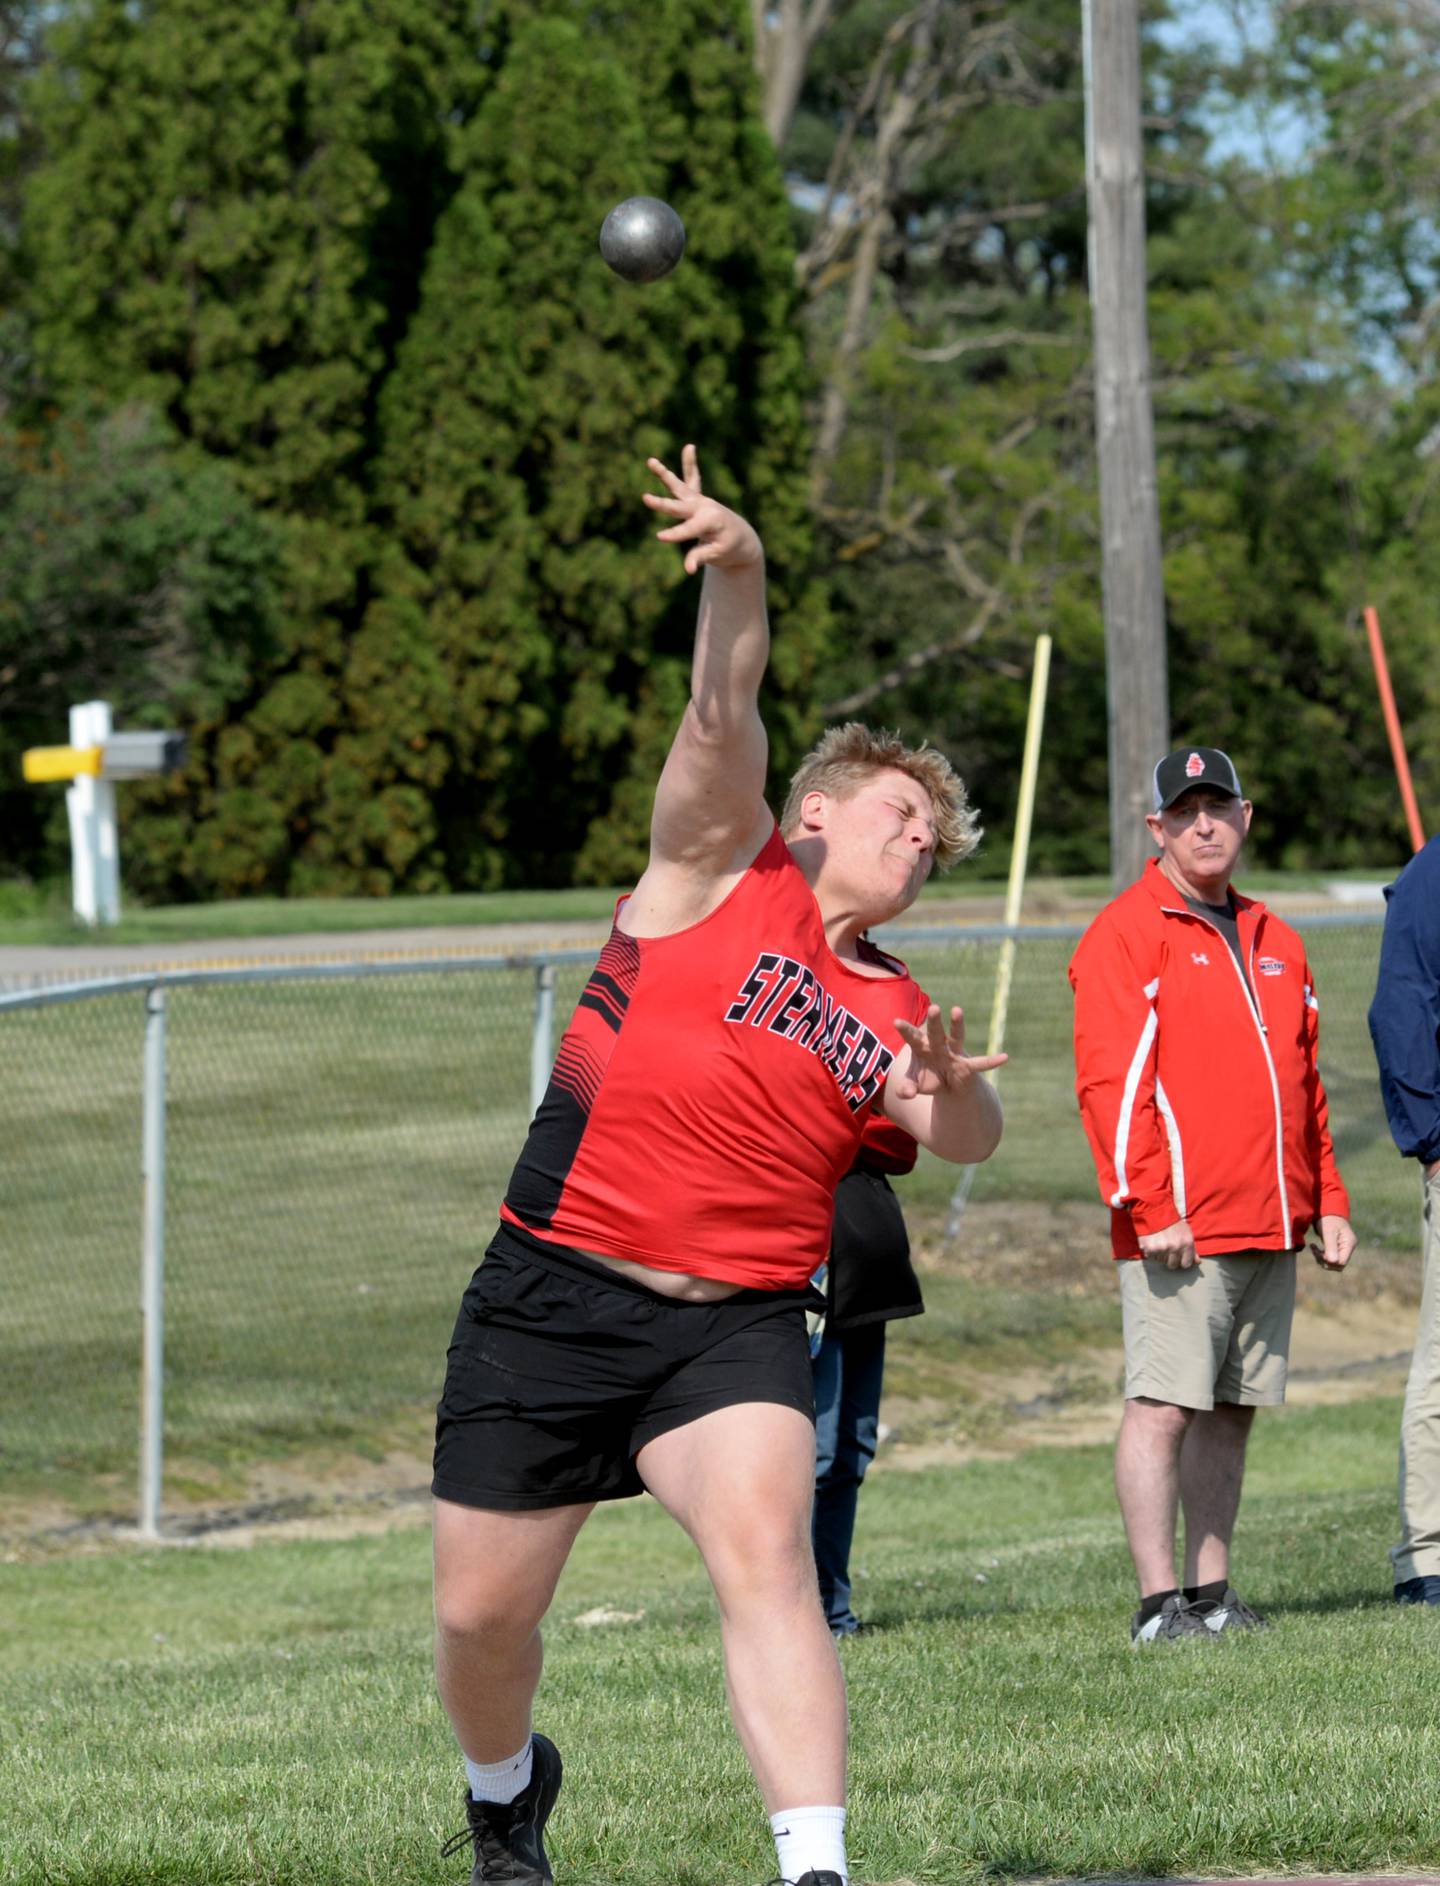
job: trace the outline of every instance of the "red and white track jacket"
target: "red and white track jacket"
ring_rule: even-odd
[[[1195,914],[1152,859],[1138,880],[1094,918],[1072,958],[1078,1099],[1104,1197],[1111,1208],[1112,1248],[1117,1259],[1139,1256],[1138,1238],[1186,1219],[1200,1257],[1239,1250],[1296,1250],[1320,1215],[1349,1215],[1349,1200],[1336,1166],[1317,1063],[1318,1006],[1301,939],[1262,904],[1236,894],[1239,936],[1255,997],[1254,1005],[1221,930]]]

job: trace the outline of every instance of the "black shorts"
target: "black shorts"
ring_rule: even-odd
[[[444,1390],[438,1406],[432,1491],[446,1500],[484,1509],[528,1510],[630,1497],[645,1490],[633,1458],[648,1441],[717,1409],[750,1401],[789,1405],[814,1420],[812,1373],[804,1315],[822,1301],[810,1287],[783,1291],[744,1289],[714,1303],[670,1299],[570,1248],[549,1246],[503,1223],[464,1295],[450,1345]]]

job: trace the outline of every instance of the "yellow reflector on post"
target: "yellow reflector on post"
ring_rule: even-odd
[[[23,778],[29,783],[48,783],[70,780],[82,775],[101,776],[103,748],[97,745],[83,748],[68,746],[28,749],[22,755]]]

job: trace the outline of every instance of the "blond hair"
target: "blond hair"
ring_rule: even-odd
[[[942,752],[925,742],[918,748],[907,747],[898,732],[874,731],[855,721],[828,729],[794,774],[780,819],[781,835],[790,836],[800,823],[800,806],[806,794],[817,790],[845,800],[876,773],[898,770],[923,788],[934,804],[936,819],[935,867],[942,872],[974,851],[982,834],[977,813],[969,803],[964,784]]]

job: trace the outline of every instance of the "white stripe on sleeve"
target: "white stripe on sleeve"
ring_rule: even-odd
[[[1117,1187],[1110,1201],[1112,1207],[1120,1208],[1125,1204],[1128,1194],[1126,1164],[1135,1097],[1143,1069],[1156,1033],[1158,1021],[1153,1005],[1159,986],[1157,977],[1144,987],[1144,994],[1152,1005],[1139,1039],[1127,1073],[1117,1127],[1114,1159]]]
[[[1157,1077],[1156,1088],[1157,1104],[1165,1123],[1168,1135],[1173,1191],[1178,1217],[1182,1219],[1186,1217],[1186,1190],[1182,1143],[1173,1108]]]

